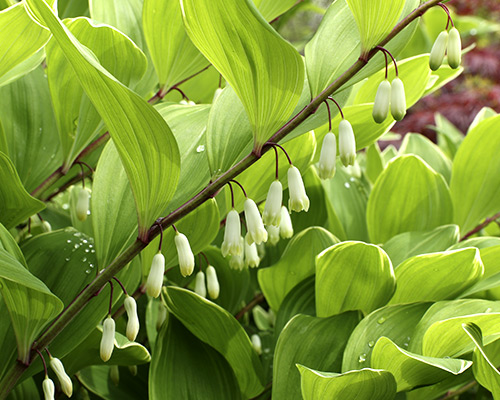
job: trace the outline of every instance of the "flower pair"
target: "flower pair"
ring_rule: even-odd
[[[459,31],[454,27],[452,27],[449,32],[445,30],[439,34],[431,50],[429,61],[430,70],[436,71],[442,65],[446,52],[448,56],[448,64],[451,68],[455,69],[459,67],[461,63],[461,41]]]
[[[209,265],[206,270],[206,286],[205,283],[205,274],[203,271],[199,271],[196,275],[195,282],[195,287],[194,291],[199,295],[206,298],[207,292],[212,299],[217,299],[219,295],[220,288],[215,268],[213,266]]]
[[[71,397],[73,392],[73,387],[71,379],[67,374],[64,367],[63,363],[57,358],[50,356],[50,365],[52,369],[55,373],[61,385],[61,389],[67,397]],[[55,387],[53,382],[46,373],[44,381],[42,383],[42,387],[44,394],[45,400],[53,400],[55,395]]]
[[[406,114],[406,99],[404,85],[401,79],[397,76],[391,83],[386,79],[380,83],[376,95],[372,115],[376,123],[382,123],[387,117],[390,109],[392,115],[395,120],[398,121],[402,120]]]

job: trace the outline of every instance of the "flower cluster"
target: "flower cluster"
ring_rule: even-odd
[[[200,296],[206,298],[208,292],[209,297],[215,300],[219,297],[220,288],[215,268],[209,264],[206,270],[206,274],[201,270],[196,274],[194,291]]]
[[[376,123],[382,123],[387,117],[390,109],[392,117],[397,121],[402,120],[406,114],[406,99],[404,85],[401,79],[397,75],[391,83],[386,79],[379,84],[375,98],[372,114],[373,118]]]
[[[451,68],[455,69],[459,67],[461,63],[461,40],[459,32],[455,27],[452,27],[449,32],[446,30],[442,31],[438,36],[431,50],[429,61],[430,68],[434,71],[440,68],[443,62],[444,58],[447,52],[448,58],[448,64]]]

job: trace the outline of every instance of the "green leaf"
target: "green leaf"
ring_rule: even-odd
[[[45,284],[33,275],[21,264],[12,256],[4,250],[0,248],[0,289],[2,296],[10,315],[13,328],[16,335],[18,355],[19,360],[23,362],[28,362],[31,348],[33,343],[47,323],[51,321],[63,308],[63,303],[49,290]]]
[[[209,345],[222,354],[231,366],[238,382],[239,387],[243,397],[254,397],[263,390],[263,373],[261,364],[257,354],[253,348],[249,338],[237,320],[224,309],[188,290],[168,286],[163,293],[163,298],[170,312],[181,321],[184,326],[199,339]]]
[[[177,144],[168,126],[154,108],[111,76],[95,59],[87,49],[81,45],[54,14],[43,0],[27,0],[27,3],[35,14],[49,26],[56,40],[73,67],[84,90],[103,119],[117,148],[130,181],[136,204],[139,224],[139,237],[144,239],[150,226],[166,207],[172,196],[178,180],[180,159]]]
[[[0,222],[7,228],[11,228],[19,223],[24,221],[31,216],[39,212],[45,208],[45,204],[30,195],[23,186],[21,182],[18,174],[13,164],[7,155],[0,151],[0,182],[2,182],[0,190],[0,210],[2,210],[0,217]]]
[[[52,109],[50,95],[46,77],[41,67],[24,77],[0,89],[0,116],[8,145],[5,151],[13,162],[24,186],[28,192],[32,191],[60,166],[62,162],[59,139]]]
[[[475,116],[473,121],[469,127],[468,131],[472,130],[474,127],[484,120],[495,116],[499,114],[494,110],[488,107],[483,107]]]
[[[267,21],[271,21],[283,14],[297,3],[296,0],[254,0],[253,2],[257,7],[262,15]]]
[[[391,400],[395,398],[396,394],[396,382],[392,374],[388,371],[369,369],[355,370],[340,374],[315,371],[301,365],[297,365],[301,374],[302,397],[306,400],[326,400],[331,399],[354,400]]]
[[[490,217],[500,211],[500,177],[496,172],[500,167],[500,161],[497,155],[500,150],[500,137],[495,133],[500,126],[500,115],[484,120],[469,132],[458,150],[454,160],[450,188],[454,209],[454,220],[461,228],[462,233],[467,232],[476,226],[485,218]]]
[[[35,400],[40,400],[39,390],[38,386],[33,379],[28,379],[16,385],[10,393],[9,392],[8,400],[22,400],[26,399]]]
[[[91,208],[92,221],[96,250],[97,262],[99,269],[104,268],[118,255],[135,240],[137,228],[137,222],[135,218],[135,208],[133,196],[126,173],[120,160],[119,155],[113,142],[109,142],[104,149],[99,160],[94,176],[92,189]]]
[[[272,397],[280,399],[301,399],[300,392],[299,372],[294,367],[297,363],[310,365],[312,368],[324,370],[340,370],[343,350],[352,331],[360,319],[357,312],[349,312],[328,318],[320,318],[297,314],[286,326],[280,334],[276,347],[273,368],[273,378]]]
[[[429,230],[450,223],[452,218],[452,205],[449,190],[443,177],[430,168],[426,163],[416,156],[410,155],[404,155],[393,159],[377,180],[369,197],[367,208],[367,225],[371,241],[375,243],[383,243],[397,234],[410,231],[420,231]]]
[[[385,167],[382,157],[380,148],[377,142],[375,142],[366,149],[366,174],[371,183],[375,183],[376,180]]]
[[[377,342],[373,350],[371,362],[372,367],[374,368],[387,370],[393,374],[397,383],[397,391],[407,391],[419,386],[428,385],[436,383],[447,378],[450,374],[457,375],[461,374],[471,366],[472,362],[458,359],[427,357],[405,351],[386,337],[382,337]]]
[[[339,242],[331,233],[320,227],[311,227],[294,236],[288,244],[279,261],[270,267],[258,270],[258,276],[259,284],[268,303],[272,309],[278,310],[283,300],[292,288],[307,277],[315,274],[315,260],[317,255],[325,249]]]
[[[462,324],[464,330],[476,346],[473,357],[473,368],[474,376],[481,385],[491,391],[495,400],[500,399],[500,373],[490,360],[489,356],[487,355],[483,345],[481,329],[473,323]]]
[[[145,0],[142,12],[142,19],[144,34],[159,80],[161,90],[165,92],[173,86],[209,65],[205,58],[193,44],[186,34],[182,20],[180,1]]]
[[[457,151],[464,138],[463,133],[457,128],[448,120],[445,117],[436,112],[435,117],[437,136],[437,141],[438,145],[443,151],[446,154],[452,159],[454,158]]]
[[[393,237],[385,243],[382,247],[388,254],[393,264],[396,268],[404,261],[408,258],[422,254],[438,252],[446,250],[451,246],[457,243],[459,239],[459,229],[457,225],[445,225],[436,228],[430,231],[418,232],[404,232]],[[467,247],[474,247],[472,246],[464,246]]]
[[[196,46],[221,73],[238,95],[245,107],[252,127],[256,147],[258,151],[272,134],[287,121],[295,107],[302,92],[304,77],[303,61],[297,51],[271,28],[249,0],[241,1],[214,0],[209,2],[202,0],[182,0],[181,4],[184,21],[188,35]]]
[[[413,303],[415,304],[397,305],[386,306],[375,311],[364,318],[353,331],[350,337],[344,352],[342,370],[344,372],[361,368],[365,368],[371,365],[372,352],[375,344],[383,336],[390,339],[399,346],[404,348],[408,348],[414,328],[428,308],[430,303]]]
[[[8,230],[0,223],[0,249],[4,250],[12,256],[22,265],[26,268],[28,268],[26,262],[25,258],[17,243]]]
[[[351,310],[361,310],[365,313],[369,313],[385,304],[391,298],[396,282],[392,265],[387,255],[380,247],[362,242],[344,242],[333,246],[319,254],[316,260],[316,309],[318,317],[325,317]]]
[[[185,399],[192,398],[222,400],[237,400],[241,399],[238,383],[228,363],[222,355],[196,337],[173,316],[168,316],[168,322],[163,325],[159,334],[150,370],[149,386],[150,394],[150,399]]]

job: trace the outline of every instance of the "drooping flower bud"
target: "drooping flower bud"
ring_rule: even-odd
[[[221,247],[221,252],[224,258],[228,255],[237,256],[241,256],[243,251],[243,247],[240,240],[241,238],[241,228],[239,215],[237,211],[233,208],[228,214],[226,218],[226,223],[224,235],[224,240]]]
[[[131,341],[135,340],[138,334],[140,326],[139,320],[137,312],[137,305],[135,300],[132,296],[127,295],[124,301],[124,307],[126,311],[128,320],[126,328],[126,334],[127,338]]]
[[[151,267],[146,284],[146,290],[148,295],[157,298],[160,294],[163,283],[163,277],[165,270],[165,258],[159,251],[153,258]]]
[[[281,213],[280,212],[281,206],[282,204],[283,190],[281,182],[278,180],[274,180],[270,186],[267,196],[263,214],[263,223],[268,226],[272,225],[278,227],[279,226]]]
[[[387,117],[389,112],[391,99],[391,83],[386,79],[379,84],[376,94],[374,104],[372,112],[372,117],[376,123],[382,123]]]
[[[249,245],[247,241],[245,241],[245,264],[249,267],[254,268],[258,267],[260,263],[260,259],[258,254],[257,245],[254,243],[250,244]]]
[[[85,221],[87,217],[89,206],[90,193],[87,188],[82,188],[79,193],[76,205],[76,214],[77,218],[81,221]]]
[[[54,400],[55,392],[55,386],[52,380],[47,376],[46,376],[42,383],[42,386],[45,400]]]
[[[291,238],[293,236],[294,230],[293,232],[293,227],[290,215],[286,207],[282,205],[281,212],[281,220],[279,228],[279,232],[281,237],[285,239]]]
[[[245,216],[248,232],[246,239],[259,244],[267,241],[267,232],[264,227],[260,213],[258,208],[255,202],[247,197],[244,204],[244,210]]]
[[[220,292],[220,288],[215,268],[213,266],[209,265],[206,270],[207,282],[207,287],[209,296],[214,300],[218,298]]]
[[[396,77],[392,82],[391,87],[391,113],[393,117],[396,121],[402,120],[406,114],[406,101],[404,85],[400,78]]]
[[[261,340],[259,335],[255,334],[254,333],[251,337],[251,339],[252,345],[256,352],[260,355],[262,354],[262,345]]]
[[[196,274],[195,281],[195,287],[194,291],[200,296],[206,298],[207,291],[205,283],[205,274],[201,271],[200,271]]]
[[[268,243],[274,246],[275,245],[279,242],[280,236],[280,228],[272,225],[268,225],[270,226],[266,226],[266,228],[268,232]]]
[[[42,231],[45,233],[50,232],[52,231],[51,224],[47,221],[43,221],[41,225]]]
[[[115,330],[115,321],[109,316],[103,321],[103,333],[100,346],[100,356],[103,361],[106,362],[110,359],[114,348]]]
[[[158,332],[161,328],[161,327],[167,318],[167,310],[166,308],[161,301],[159,302],[158,303],[158,311],[156,325],[156,329]]]
[[[119,373],[119,369],[118,365],[112,365],[111,367],[110,365],[109,376],[114,385],[117,386],[119,385],[120,376]]]
[[[288,175],[289,199],[289,207],[290,211],[294,211],[299,212],[303,210],[307,212],[309,208],[310,203],[306,193],[304,185],[300,172],[294,165],[289,167],[287,177]],[[280,208],[280,218],[281,216],[281,206]]]
[[[239,270],[243,270],[245,266],[244,259],[244,251],[242,251],[240,255],[232,255],[229,261],[229,266],[233,269]],[[240,236],[239,241],[241,248],[244,249],[244,241],[243,237]]]
[[[323,140],[319,161],[318,166],[318,174],[320,178],[324,180],[333,178],[335,174],[336,156],[336,136],[332,132],[328,132],[325,136]]]
[[[129,365],[128,367],[129,371],[132,376],[136,376],[138,371],[137,365]]]
[[[52,369],[55,373],[60,383],[63,392],[67,397],[71,397],[73,392],[73,387],[71,379],[67,374],[64,367],[63,363],[57,358],[50,356],[50,365]]]
[[[177,251],[178,256],[178,260],[181,274],[183,277],[190,276],[194,269],[195,263],[194,256],[191,249],[189,242],[186,236],[182,233],[176,232],[176,235],[174,239]]]
[[[356,154],[356,146],[354,133],[351,124],[347,120],[343,119],[339,125],[339,152],[340,158],[344,166],[353,165],[355,160]]]
[[[448,58],[448,63],[451,68],[455,69],[459,67],[461,63],[461,40],[459,32],[454,26],[449,32],[448,48],[447,52]]]
[[[429,65],[431,70],[435,71],[440,68],[444,59],[447,47],[449,34],[446,30],[440,33],[434,43],[430,53],[429,61]]]

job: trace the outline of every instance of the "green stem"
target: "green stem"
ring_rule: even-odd
[[[200,192],[190,200],[161,220],[160,224],[155,224],[149,229],[146,242],[138,239],[121,254],[93,280],[53,322],[37,341],[31,356],[30,363],[37,357],[36,349],[44,349],[71,321],[86,305],[99,290],[134,258],[152,240],[160,233],[161,229],[165,229],[198,207],[213,196],[226,184],[257,161],[267,151],[273,146],[265,146],[260,149],[255,149],[230,169],[209,184]],[[277,143],[315,112],[321,103],[338,90],[360,71],[377,52],[377,49],[373,49],[363,57],[359,59],[343,74],[339,77],[270,138],[268,143]],[[384,46],[414,20],[422,15],[430,8],[437,4],[441,0],[430,0],[416,9],[401,21],[379,45]],[[0,382],[0,400],[4,399],[28,366],[17,363],[7,373],[5,378]]]

